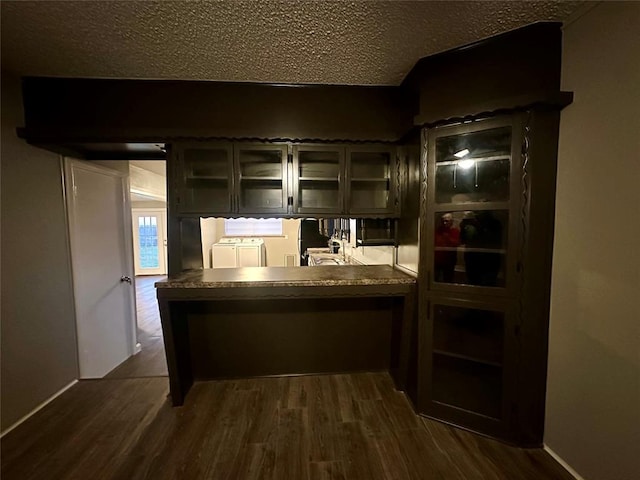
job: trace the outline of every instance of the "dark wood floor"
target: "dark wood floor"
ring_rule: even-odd
[[[404,394],[395,390],[388,373],[372,373],[232,380],[195,383],[183,407],[173,408],[168,400],[168,378],[150,374],[166,367],[148,347],[141,352],[103,379],[81,381],[2,439],[0,477],[4,480],[91,479],[258,479],[281,480],[351,479],[554,480],[572,480],[571,476],[543,451],[518,449],[457,429],[415,415]],[[140,339],[151,346],[161,335],[153,284],[157,279],[137,279]]]
[[[1,479],[5,480],[54,479],[343,479],[449,479],[570,480],[570,476],[543,451],[517,449],[416,416],[402,393],[395,391],[387,373],[360,374],[270,378],[195,383],[183,407],[172,408],[167,398],[168,387],[166,378],[110,379],[82,381],[2,439]]]

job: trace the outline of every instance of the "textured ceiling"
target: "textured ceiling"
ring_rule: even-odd
[[[583,2],[523,1],[442,2],[428,1],[285,1],[260,0],[246,1],[13,1],[1,0],[1,38],[2,68],[21,75],[246,81],[264,82],[397,85],[420,58],[541,20],[561,21],[575,13]]]

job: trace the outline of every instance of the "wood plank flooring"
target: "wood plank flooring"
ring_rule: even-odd
[[[352,374],[251,379],[199,382],[194,385],[183,407],[172,408],[168,400],[167,378],[110,379],[82,381],[1,440],[1,478],[5,480],[56,479],[249,479],[297,480],[362,479],[366,480],[405,479],[571,480],[571,476],[543,451],[517,449],[416,416],[403,393],[395,391],[388,373]]]
[[[104,379],[79,382],[1,440],[1,476],[3,480],[93,479],[164,479],[367,480],[453,479],[458,480],[569,480],[573,479],[545,451],[518,449],[415,415],[404,394],[395,390],[388,373],[372,373],[232,380],[195,383],[182,407],[174,408],[170,405],[161,329],[153,284],[161,277],[136,277],[139,337],[144,350],[118,367]]]
[[[162,376],[167,376],[168,374],[158,306],[156,297],[155,282],[163,280],[167,276],[138,276],[135,278],[138,340],[141,345],[142,349],[139,353],[131,357],[108,374],[105,378],[132,378]]]

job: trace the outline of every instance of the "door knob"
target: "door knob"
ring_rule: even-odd
[[[122,276],[120,279],[121,282],[126,282],[130,284],[132,284],[132,281],[131,277],[127,276]]]

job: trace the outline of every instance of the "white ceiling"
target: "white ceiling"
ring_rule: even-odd
[[[562,21],[578,12],[585,2],[525,1],[438,2],[434,1],[279,1],[272,0],[200,1],[17,1],[1,0],[1,50],[2,68],[21,75],[88,77],[254,81],[259,82],[397,85],[420,58],[465,44],[537,21],[547,20]]]

